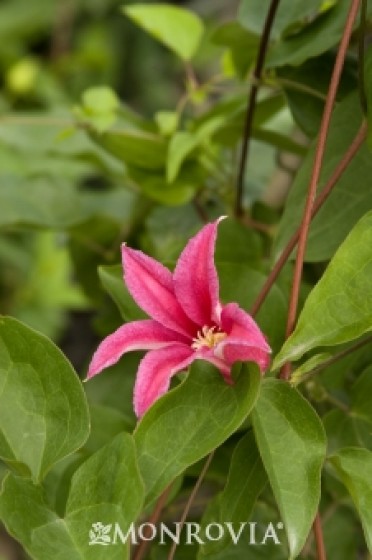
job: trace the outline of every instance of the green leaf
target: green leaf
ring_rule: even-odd
[[[240,77],[244,78],[247,72],[255,60],[259,43],[260,36],[246,29],[236,21],[230,21],[219,26],[212,34],[210,40],[218,45],[224,46],[230,49],[232,59],[234,67],[238,72]]]
[[[166,136],[173,134],[176,130],[178,126],[179,122],[180,115],[175,111],[159,111],[155,113],[154,118],[157,125],[160,133]]]
[[[291,376],[290,382],[292,385],[296,385],[302,381],[303,376],[304,376],[332,357],[332,354],[323,352],[312,356],[298,367],[294,370]]]
[[[30,180],[21,180],[14,177],[3,176],[0,180],[0,194],[1,198],[0,213],[0,227],[17,224],[41,227],[58,228],[62,229],[70,227],[86,218],[86,212],[82,200],[73,188],[64,181],[59,181],[52,178],[34,178]]]
[[[372,451],[372,409],[371,405],[372,385],[372,367],[368,367],[357,379],[349,392],[350,402],[348,410],[333,409],[324,416],[323,421],[327,434],[329,448],[329,452],[333,453],[344,447],[364,447]]]
[[[282,40],[272,44],[269,50],[267,60],[267,66],[275,67],[289,64],[294,66],[298,65],[311,58],[320,55],[336,45],[339,41],[342,35],[346,19],[350,4],[348,0],[339,0],[336,2],[328,4],[328,10],[324,13],[320,13],[318,17],[308,25],[304,26],[300,31],[290,34]],[[301,6],[305,6],[309,3],[295,3]]]
[[[329,459],[332,464],[335,468],[349,492],[357,509],[360,516],[368,548],[372,553],[372,489],[371,484],[372,462],[372,452],[366,449],[352,448],[344,448]]]
[[[323,112],[325,100],[329,85],[329,79],[335,63],[335,53],[328,51],[322,55],[308,60],[300,66],[285,66],[277,69],[275,79],[284,89],[291,112],[295,121],[303,130],[307,136],[314,137],[318,133]],[[341,101],[346,95],[357,89],[355,61],[347,57],[345,62],[337,94],[337,102]]]
[[[82,106],[78,106],[74,108],[74,112],[77,118],[90,125],[99,132],[103,132],[110,128],[116,120],[118,111],[120,104],[119,100],[115,93],[112,89],[105,86],[100,86],[96,87],[90,88],[83,93],[82,100]]]
[[[115,111],[119,108],[120,104],[119,100],[115,92],[110,88],[106,86],[99,86],[90,88],[83,93],[82,97],[83,101],[83,105],[89,112],[93,114],[108,113]]]
[[[124,13],[138,25],[170,49],[184,61],[190,60],[196,52],[199,46],[204,30],[203,21],[194,13],[184,9],[166,4],[134,4],[123,8]]]
[[[362,145],[347,168],[338,181],[331,194],[311,224],[308,244],[305,258],[307,262],[321,262],[330,259],[340,244],[354,225],[372,205],[372,193],[369,183],[369,178],[372,174],[372,160],[367,146]],[[336,107],[331,122],[319,185],[318,194],[322,190],[354,138],[362,122],[359,97],[355,94],[346,98]],[[280,224],[275,246],[275,255],[279,255],[293,233],[300,223],[302,218],[305,199],[314,158],[314,145],[310,150],[301,167],[292,186]]]
[[[311,406],[298,391],[282,381],[267,378],[262,385],[262,390],[252,416],[254,430],[258,447],[285,526],[291,555],[290,558],[295,558],[300,552],[306,540],[316,513],[320,497],[320,488],[321,470],[326,451],[326,442],[323,428],[319,418]]]
[[[202,458],[226,440],[240,425],[249,413],[257,398],[260,385],[260,375],[256,367],[244,365],[233,386],[228,385],[217,370],[205,362],[200,361],[192,365],[190,373],[184,383],[157,401],[142,418],[134,434],[138,452],[138,465],[146,487],[147,503],[152,502],[172,480],[186,468]]]
[[[102,504],[114,505],[117,510],[126,517],[126,523],[124,529],[128,528],[129,523],[136,519],[141,510],[144,496],[144,487],[138,471],[134,441],[131,435],[123,432],[115,437],[112,441],[98,451],[82,464],[72,477],[71,487],[66,507],[67,516],[79,513],[83,510],[83,521],[87,522],[86,518],[95,519],[89,511],[96,506],[97,515]],[[106,522],[113,522],[117,520],[113,517]],[[90,522],[86,527],[90,527]]]
[[[291,0],[281,0],[277,10],[271,33],[271,38],[277,41],[280,37],[291,24],[305,25],[310,21],[316,17],[320,10],[323,0],[308,0],[305,2],[294,2]],[[269,0],[242,0],[240,4],[238,15],[238,21],[245,27],[259,35],[261,35],[265,20],[270,4]]]
[[[163,171],[158,172],[154,171],[150,174],[147,170],[131,168],[128,171],[133,181],[135,181],[139,189],[148,197],[164,205],[171,206],[176,206],[184,204],[190,201],[194,196],[197,189],[199,188],[201,181],[199,170],[197,166],[193,166],[191,162],[188,163],[189,169],[185,166],[177,177],[168,182]]]
[[[113,130],[99,134],[91,132],[90,136],[98,145],[127,165],[130,165],[148,170],[162,169],[165,165],[167,145],[163,137],[139,130]]]
[[[23,474],[31,475],[34,480],[42,479],[51,466],[83,445],[89,434],[89,416],[85,396],[80,383],[72,367],[58,348],[48,339],[11,318],[2,317],[0,321],[0,384],[1,388],[0,405],[0,457]]]
[[[305,303],[294,332],[285,343],[275,360],[273,368],[279,368],[285,361],[295,361],[308,351],[319,346],[331,346],[354,340],[372,329],[372,287],[371,283],[372,263],[372,212],[368,212],[352,230],[333,258],[319,282],[312,290]]]
[[[42,488],[34,485],[29,481],[17,478],[11,475],[6,478],[0,498],[0,515],[10,534],[20,541],[31,557],[37,560],[49,560],[53,558],[60,560],[104,560],[107,556],[106,546],[93,546],[89,544],[97,532],[92,525],[100,522],[106,527],[107,542],[112,541],[114,534],[114,524],[118,523],[124,534],[140,513],[143,499],[143,485],[138,472],[133,441],[129,434],[121,434],[91,457],[77,469],[73,477],[65,517],[61,519],[51,510],[44,500]],[[121,560],[129,558],[129,542],[126,546],[120,543],[110,547],[110,559]],[[23,511],[22,517],[13,514],[17,511]]]
[[[218,235],[216,244],[215,259],[216,263],[242,263],[253,267],[259,263],[262,255],[262,241],[259,235],[253,230],[243,226],[240,222],[229,217],[221,222],[218,229]]]
[[[252,431],[243,436],[235,448],[232,456],[228,475],[225,487],[221,494],[217,496],[217,513],[213,517],[213,522],[219,523],[223,523],[227,520],[232,523],[236,532],[243,521],[249,521],[257,499],[264,487],[267,481],[267,476],[262,463],[255,441]],[[231,539],[226,532],[224,538],[218,541],[208,541],[201,547],[200,554],[200,558],[212,555],[231,544]]]

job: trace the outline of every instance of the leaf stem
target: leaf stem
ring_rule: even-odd
[[[312,210],[322,166],[331,117],[342,70],[354,23],[361,0],[352,0],[345,27],[336,59],[327,96],[318,138],[311,177],[309,184],[302,223],[301,223],[292,289],[291,293],[287,324],[286,334],[287,338],[293,331],[296,319],[300,286],[307,242],[309,229],[312,217]],[[285,374],[283,378],[288,378]]]
[[[312,211],[323,161],[332,112],[348,46],[353,29],[354,22],[356,18],[361,0],[352,0],[334,66],[323,114],[317,143],[312,172],[309,184],[303,217],[301,225],[295,264],[286,328],[286,339],[293,332],[296,321],[299,296],[304,261],[310,225],[312,218]],[[291,373],[291,366],[288,361],[281,370],[280,374],[280,378],[288,380]]]
[[[252,133],[253,120],[260,80],[269,43],[269,39],[272,27],[280,0],[271,0],[259,46],[255,67],[253,73],[253,82],[250,89],[249,98],[246,114],[243,135],[241,155],[237,181],[237,187],[235,211],[235,215],[239,217],[243,215],[243,204],[244,176]]]
[[[313,528],[317,552],[317,560],[326,560],[326,554],[324,542],[323,535],[321,520],[319,512],[318,511],[314,520]]]
[[[156,503],[153,511],[151,515],[148,520],[148,523],[153,525],[157,523],[160,517],[170,493],[173,484],[170,484],[159,497]],[[133,560],[143,560],[147,552],[150,542],[149,540],[142,540],[137,549]]]
[[[212,460],[214,456],[215,451],[213,450],[208,456],[201,472],[191,492],[185,507],[182,514],[179,522],[180,532],[186,520],[192,504],[198,492],[202,482],[208,470]],[[174,541],[168,556],[166,560],[173,560],[176,550],[178,542]]]
[[[312,209],[311,218],[314,218],[329,196],[340,178],[358,151],[366,137],[367,131],[367,123],[363,122],[358,131],[353,141],[337,166],[325,187],[317,197]],[[300,234],[300,226],[294,233],[288,242],[262,288],[251,310],[252,317],[256,315],[264,302],[268,294],[298,242]]]
[[[276,76],[274,83],[279,86],[287,87],[287,88],[301,93],[305,93],[322,101],[326,101],[326,95],[321,92],[310,87],[305,84],[298,82],[285,78],[277,78]]]

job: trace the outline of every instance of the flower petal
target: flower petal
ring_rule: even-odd
[[[238,361],[251,361],[257,363],[260,369],[261,373],[265,372],[269,365],[270,359],[270,355],[266,352],[259,348],[241,340],[227,338],[215,348],[215,356],[223,360],[230,365]]]
[[[171,377],[178,372],[186,368],[195,359],[196,354],[189,346],[182,344],[173,344],[172,346],[148,352],[142,360],[138,369],[134,392],[134,408],[137,416],[141,417],[154,402],[168,390],[170,383]]]
[[[222,308],[221,317],[221,330],[227,334],[229,338],[240,339],[268,353],[271,353],[271,349],[267,342],[265,337],[257,324],[252,317],[235,303],[229,303]]]
[[[227,334],[227,338],[220,342],[215,349],[215,355],[224,360],[230,365],[237,361],[254,361],[259,365],[261,372],[265,371],[269,364],[271,350],[263,334],[256,323],[250,315],[243,310],[235,303],[230,303],[223,307],[221,314],[221,328]]]
[[[187,244],[179,258],[173,276],[176,296],[188,316],[200,326],[209,325],[213,322],[218,323],[220,307],[219,300],[219,285],[217,273],[214,262],[214,254],[218,223],[222,218],[206,225]]]
[[[195,331],[195,326],[186,315],[178,302],[174,293],[174,288],[172,274],[168,269],[155,260],[140,251],[131,249],[123,245],[122,248],[122,254],[124,273],[124,279],[128,289],[133,298],[140,307],[154,319],[165,326],[176,331],[190,336],[194,336]]]
[[[153,320],[142,320],[125,324],[103,340],[94,354],[88,370],[87,379],[92,377],[104,369],[117,362],[124,353],[130,351],[143,349],[144,350],[162,348],[176,342],[182,342],[188,340],[181,335],[170,330]]]

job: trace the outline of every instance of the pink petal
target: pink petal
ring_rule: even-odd
[[[242,340],[262,350],[267,353],[271,353],[271,349],[267,342],[265,337],[257,324],[252,317],[235,303],[229,303],[222,308],[221,317],[221,330],[226,333],[229,337]]]
[[[260,368],[261,372],[265,371],[269,364],[271,350],[263,334],[251,316],[243,310],[235,303],[231,303],[223,307],[221,314],[221,329],[228,334],[226,339],[219,343],[215,349],[215,355],[224,360],[230,365],[237,361],[253,361],[257,363]]]
[[[162,348],[176,342],[182,342],[188,340],[181,335],[170,330],[153,320],[142,320],[125,324],[103,340],[94,354],[88,370],[87,379],[92,377],[104,369],[117,362],[124,353],[130,351],[143,349],[144,350]]]
[[[257,347],[250,345],[245,341],[227,338],[215,348],[215,355],[230,365],[238,361],[251,361],[257,363],[262,374],[268,367],[270,362],[270,354]]]
[[[195,358],[196,354],[189,346],[182,344],[174,344],[169,347],[151,351],[145,355],[140,364],[137,375],[134,391],[134,408],[137,416],[141,417],[154,402],[168,390],[170,383],[171,377],[178,372],[188,367]]]
[[[214,254],[218,223],[221,219],[209,224],[208,224],[201,229],[198,234],[189,241],[180,256],[173,275],[176,296],[185,311],[190,318],[200,326],[211,325],[212,322],[218,323],[220,307],[219,300],[219,285],[216,268],[214,262]]]
[[[128,289],[133,298],[140,307],[154,319],[165,326],[179,333],[194,336],[195,331],[195,326],[186,315],[178,302],[174,293],[173,279],[170,271],[158,262],[140,251],[134,250],[122,245],[122,253],[124,272],[124,279]]]

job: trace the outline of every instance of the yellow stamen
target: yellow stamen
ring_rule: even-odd
[[[197,337],[193,339],[193,344],[192,342],[191,349],[198,350],[203,347],[213,348],[227,336],[225,332],[215,332],[216,327],[203,326],[203,328],[197,333]]]

